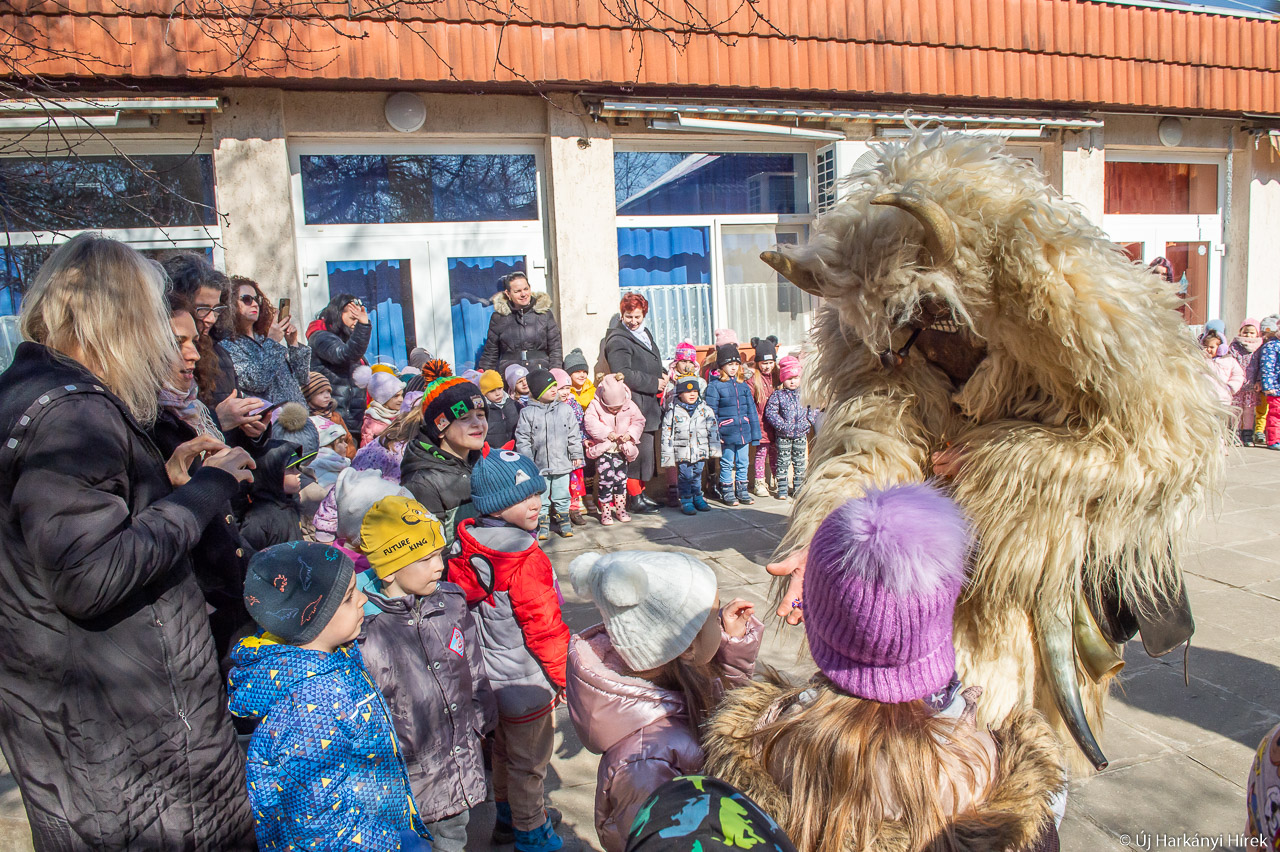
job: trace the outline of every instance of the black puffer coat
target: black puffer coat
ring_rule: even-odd
[[[300,502],[297,495],[285,493],[283,480],[289,463],[301,449],[295,443],[273,439],[268,443],[264,452],[255,457],[254,483],[247,495],[241,495],[234,503],[242,535],[253,548],[260,550],[272,546],[302,539]]]
[[[659,380],[664,371],[653,336],[645,327],[644,332],[653,348],[647,347],[622,325],[615,325],[607,331],[603,344],[603,352],[611,372],[622,373],[623,381],[632,392],[632,398],[645,416],[645,432],[655,432],[661,427],[662,409],[657,397]]]
[[[461,587],[442,581],[432,595],[386,598],[370,593],[369,602],[379,612],[365,616],[360,644],[365,666],[379,687],[390,710],[419,813],[427,823],[456,815],[484,801],[487,789],[481,747],[482,737],[497,724],[497,707],[485,670],[476,628]]]
[[[352,373],[364,357],[371,338],[371,323],[357,323],[346,339],[324,328],[315,332],[307,341],[312,351],[312,369],[324,375],[330,382],[334,408],[342,417],[349,431],[354,435],[359,436],[366,406],[366,390],[355,385],[352,379]]]
[[[513,308],[505,292],[498,292],[492,300],[495,311],[491,318],[487,338],[477,366],[478,370],[494,369],[502,375],[510,364],[519,363],[530,369],[537,367],[547,369],[563,367],[561,331],[551,311],[551,299],[547,293],[536,293],[530,305],[522,309]]]
[[[243,591],[248,562],[254,551],[241,534],[229,500],[204,530],[191,555],[194,573],[210,608],[209,621],[220,661],[226,661],[232,644],[251,630],[252,622],[243,601]],[[178,446],[195,438],[198,434],[191,426],[169,410],[162,409],[150,433],[162,456],[169,458]],[[198,459],[191,468],[192,474],[201,468]]]
[[[13,364],[0,378],[0,744],[21,790],[37,849],[252,849],[254,840],[242,754],[236,743],[201,592],[188,553],[238,487],[231,474],[211,468],[198,471],[188,485],[172,490],[157,446],[95,376],[31,342],[20,344]]]
[[[456,535],[457,524],[463,520],[476,515],[471,499],[471,469],[481,456],[480,451],[472,452],[465,461],[441,449],[429,441],[423,432],[419,431],[406,445],[401,464],[401,485],[412,493],[413,497],[444,524],[446,540],[451,543]]]

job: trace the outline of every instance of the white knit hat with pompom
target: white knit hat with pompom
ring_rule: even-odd
[[[648,671],[674,659],[690,647],[707,620],[715,603],[719,583],[713,570],[697,559],[679,551],[619,551],[606,554],[588,552],[574,559],[568,568],[575,592],[592,600],[603,615],[606,631],[615,649],[633,671]]]

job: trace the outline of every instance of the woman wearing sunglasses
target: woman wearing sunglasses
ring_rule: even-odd
[[[310,370],[311,350],[307,345],[298,342],[298,331],[289,317],[278,321],[274,309],[265,298],[257,283],[247,278],[232,277],[233,313],[232,333],[220,343],[233,361],[238,389],[242,397],[256,397],[274,404],[292,401],[307,405],[301,390]]]

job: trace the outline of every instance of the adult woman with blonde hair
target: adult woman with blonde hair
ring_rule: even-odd
[[[21,790],[36,848],[252,849],[253,823],[245,792],[243,760],[232,727],[200,589],[188,553],[249,473],[253,463],[242,449],[229,449],[207,434],[178,449],[189,457],[204,452],[203,466],[181,487],[172,487],[164,459],[146,432],[156,420],[158,393],[173,376],[177,354],[160,268],[120,242],[85,233],[57,249],[41,269],[23,301],[20,323],[24,338],[10,367],[0,378],[0,541],[0,744]]]

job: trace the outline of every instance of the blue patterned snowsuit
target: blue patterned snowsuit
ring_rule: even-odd
[[[232,651],[233,668],[229,678],[230,710],[237,715],[261,720],[249,747],[246,772],[259,849],[372,850],[400,850],[401,832],[426,833],[413,804],[407,775],[383,698],[366,671],[358,647],[352,642],[329,654],[278,643],[266,637],[248,637]]]

